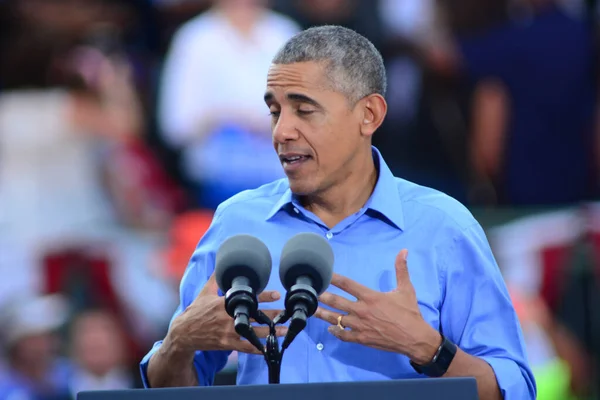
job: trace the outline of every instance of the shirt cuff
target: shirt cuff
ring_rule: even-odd
[[[211,386],[214,382],[215,374],[219,371],[226,365],[228,357],[231,352],[219,351],[196,351],[194,359],[194,366],[200,386]],[[147,372],[149,362],[152,356],[158,349],[162,343],[162,340],[155,343],[151,350],[144,357],[140,363],[140,368],[141,378],[144,388],[150,388]]]
[[[480,358],[487,362],[492,368],[495,374],[498,385],[502,395],[505,400],[535,400],[537,391],[534,377],[525,370],[522,369],[515,361],[510,359],[497,357],[484,356]]]
[[[147,370],[150,359],[154,353],[155,353],[162,343],[162,341],[157,341],[154,345],[150,351],[146,354],[140,363],[140,368],[141,378],[144,388],[150,388],[150,387],[147,374]]]

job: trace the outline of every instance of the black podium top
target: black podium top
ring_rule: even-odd
[[[245,400],[338,400],[360,399],[377,400],[431,400],[435,399],[454,400],[478,400],[476,382],[474,378],[442,378],[438,379],[417,379],[356,382],[262,385],[199,387],[191,388],[139,389],[135,390],[113,391],[80,392],[76,400],[169,400],[173,399],[182,400],[217,400],[241,398]]]

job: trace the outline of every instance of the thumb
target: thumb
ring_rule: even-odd
[[[395,265],[397,284],[397,288],[410,283],[410,279],[408,270],[407,261],[408,252],[405,248],[398,253],[395,261]]]
[[[216,279],[216,278],[214,270],[213,272],[201,291],[199,295],[218,295],[218,292],[219,288]]]

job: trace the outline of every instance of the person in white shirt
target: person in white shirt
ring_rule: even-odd
[[[237,191],[257,186],[283,176],[278,162],[273,153],[270,135],[270,118],[264,109],[263,86],[271,59],[281,45],[300,29],[294,21],[268,9],[263,0],[218,0],[210,10],[185,23],[175,34],[165,62],[160,86],[158,118],[159,127],[167,144],[183,153],[183,173],[197,187],[199,205],[210,208]]]

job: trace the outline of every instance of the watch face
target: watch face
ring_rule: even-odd
[[[440,377],[444,375],[448,369],[457,351],[457,346],[443,337],[443,341],[438,351],[434,356],[432,362],[426,365],[416,365],[411,360],[411,364],[417,372],[432,377]]]
[[[438,377],[444,375],[448,369],[456,353],[457,349],[456,345],[448,340],[444,337],[443,343],[441,349],[435,362],[437,372],[435,371]]]

